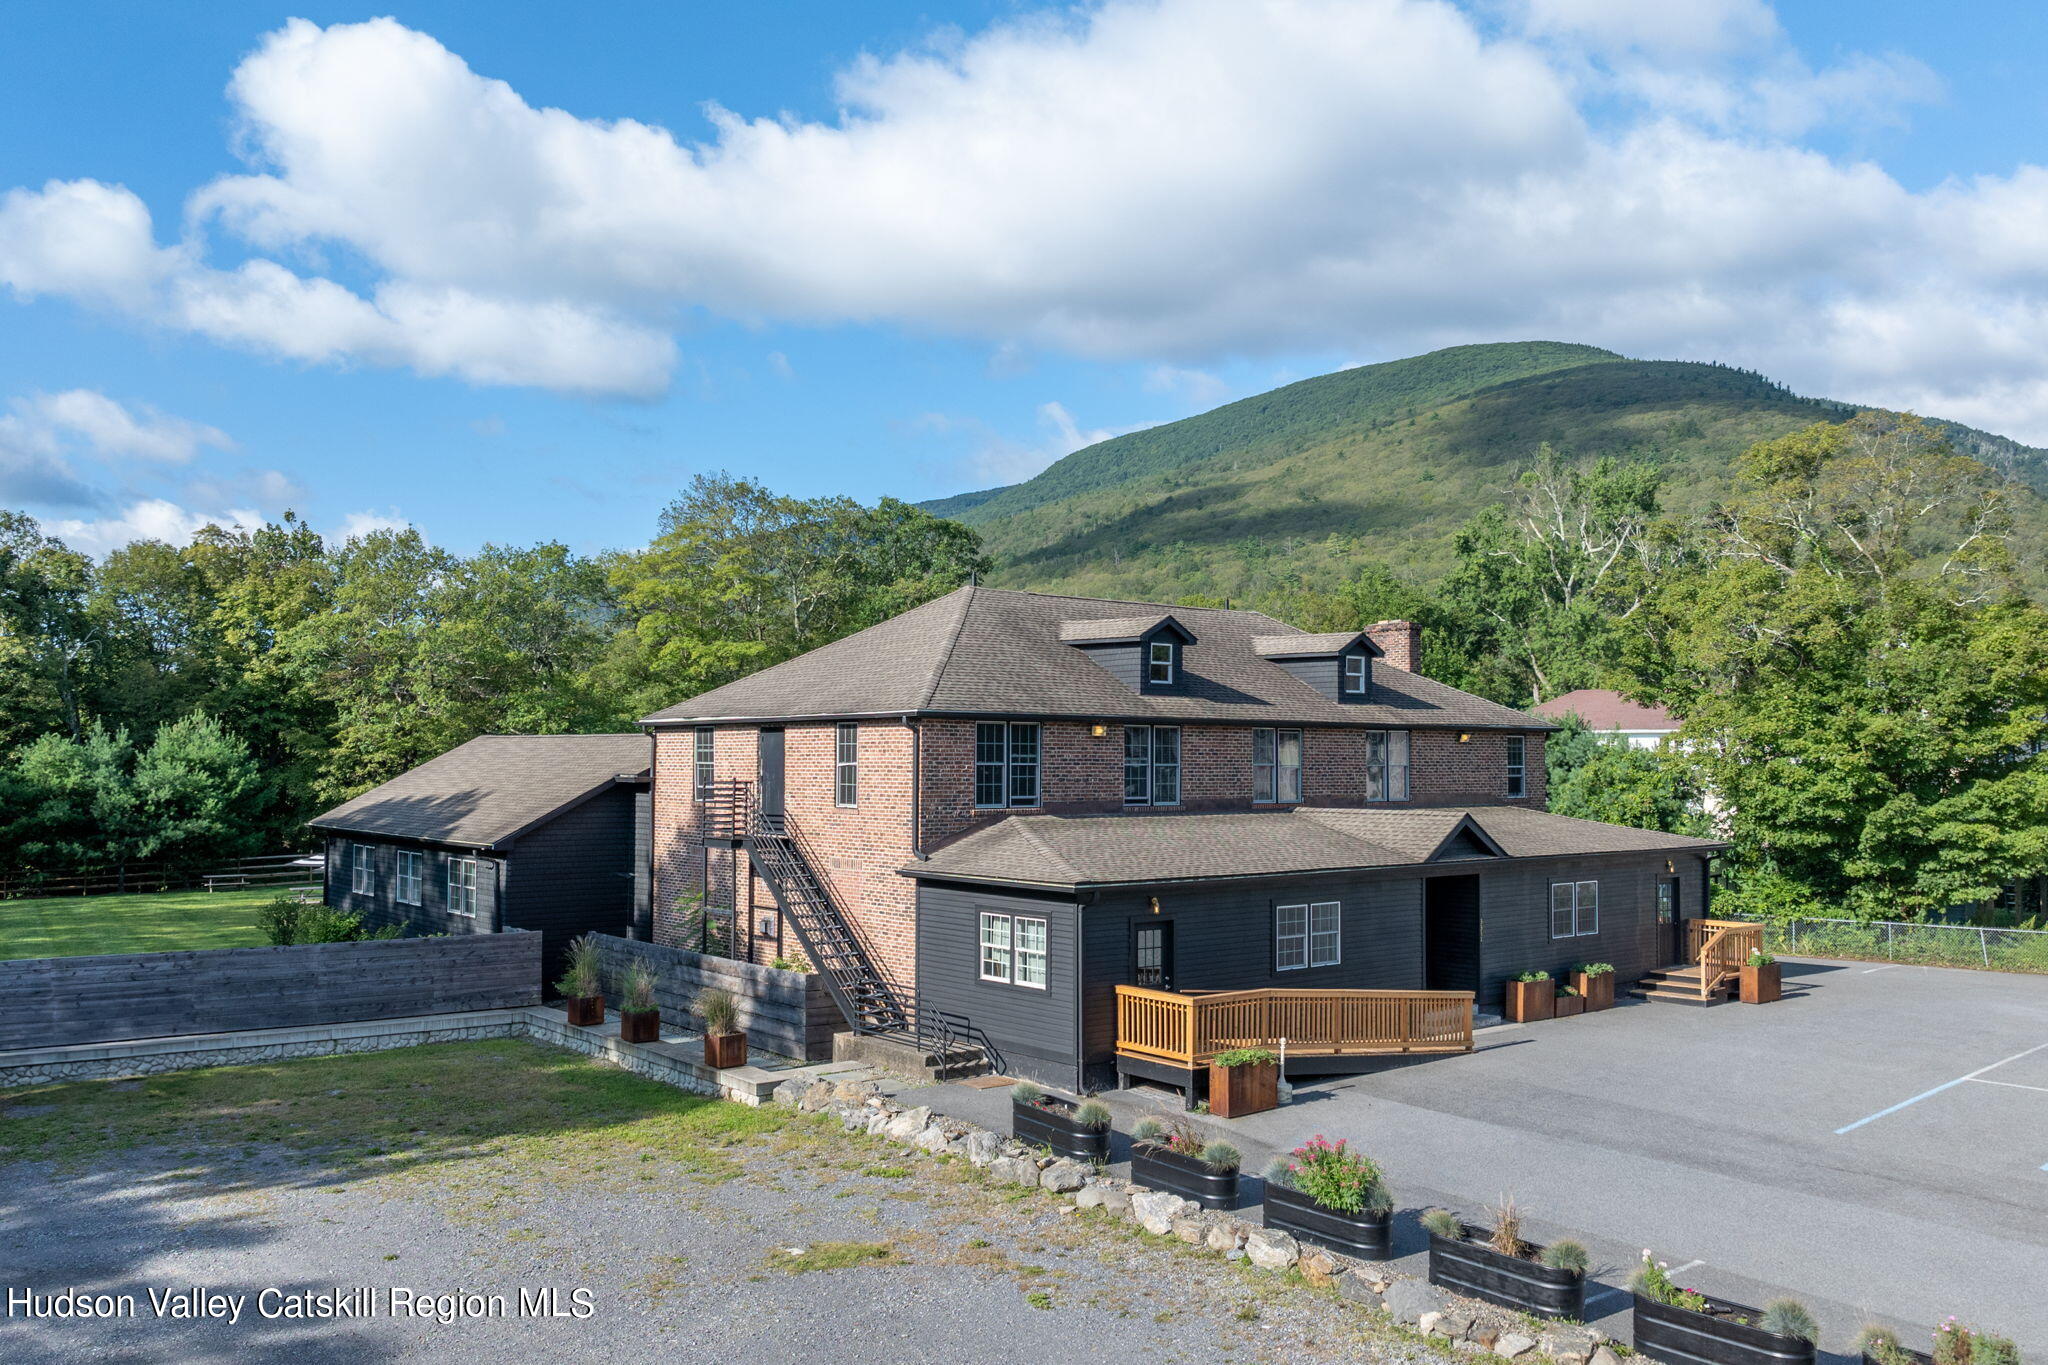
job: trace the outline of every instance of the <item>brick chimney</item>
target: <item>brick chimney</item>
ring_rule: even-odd
[[[1405,620],[1383,620],[1366,628],[1365,633],[1384,653],[1384,663],[1410,673],[1419,673],[1421,642],[1420,627],[1413,622]]]

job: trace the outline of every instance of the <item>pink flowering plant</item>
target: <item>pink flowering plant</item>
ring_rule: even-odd
[[[1631,1279],[1631,1290],[1643,1297],[1665,1305],[1703,1313],[1708,1306],[1705,1296],[1695,1291],[1678,1287],[1668,1276],[1669,1264],[1654,1259],[1651,1250],[1645,1249],[1642,1262]]]
[[[1328,1210],[1350,1214],[1386,1212],[1392,1206],[1380,1169],[1371,1159],[1350,1149],[1345,1139],[1332,1142],[1318,1134],[1291,1153],[1284,1169],[1284,1183]]]

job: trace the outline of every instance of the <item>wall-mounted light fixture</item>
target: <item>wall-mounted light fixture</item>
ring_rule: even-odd
[[[1156,915],[1161,913],[1161,908],[1159,898],[1155,896],[1148,899],[1149,906],[1151,913]]]
[[[1675,874],[1675,862],[1667,858],[1666,865],[1667,874]]]
[[[1093,738],[1102,738],[1106,736],[1108,728],[1105,723],[1098,722],[1092,724],[1090,728],[1090,733]]]
[[[1470,742],[1471,738],[1470,732],[1459,732],[1457,736],[1457,743],[1464,744]]]

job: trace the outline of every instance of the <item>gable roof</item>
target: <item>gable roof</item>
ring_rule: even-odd
[[[1557,816],[1511,806],[1383,809],[1298,808],[1292,811],[1165,815],[1009,816],[933,851],[925,861],[902,869],[911,878],[1073,888],[1151,882],[1168,883],[1421,866],[1442,856],[1470,857],[1468,840],[1500,857],[1529,858],[1608,853],[1718,850],[1724,843]]]
[[[1099,644],[1136,642],[1160,627],[1170,626],[1185,639],[1192,639],[1190,632],[1171,615],[1164,613],[1138,617],[1064,620],[1060,624],[1059,639],[1070,644]]]
[[[1264,658],[1309,658],[1332,657],[1362,642],[1367,653],[1374,657],[1384,657],[1385,651],[1363,631],[1354,632],[1300,633],[1284,635],[1260,635],[1252,638],[1253,651]]]
[[[708,721],[751,722],[854,716],[1001,715],[1172,723],[1178,721],[1268,725],[1429,726],[1532,731],[1552,728],[1548,722],[1383,663],[1375,667],[1370,701],[1345,703],[1326,696],[1256,651],[1253,640],[1307,634],[1259,612],[1092,599],[969,586],[800,656],[654,713],[641,722],[654,726]],[[1174,693],[1137,693],[1095,664],[1063,631],[1127,631],[1139,619],[1153,625],[1168,615],[1193,638],[1182,650],[1182,683]]]
[[[638,779],[649,771],[649,741],[643,733],[545,736],[487,735],[471,740],[308,821],[316,829],[479,848],[507,844],[539,824],[624,779]]]
[[[1589,728],[1598,731],[1676,731],[1680,724],[1665,707],[1636,703],[1616,691],[1606,689],[1580,689],[1559,695],[1533,707],[1536,714],[1557,720],[1571,713],[1579,716]]]

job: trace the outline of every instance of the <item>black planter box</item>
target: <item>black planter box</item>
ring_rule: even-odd
[[[1187,1198],[1207,1210],[1233,1210],[1238,1203],[1238,1171],[1218,1172],[1199,1160],[1173,1152],[1162,1144],[1142,1143],[1133,1147],[1132,1179],[1135,1184]]]
[[[1584,1274],[1556,1269],[1532,1259],[1506,1255],[1475,1241],[1449,1239],[1430,1233],[1428,1281],[1451,1291],[1547,1319],[1583,1320],[1585,1280]],[[1467,1226],[1467,1236],[1485,1236],[1483,1230]]]
[[[1085,1128],[1074,1120],[1072,1107],[1061,1104],[1058,1109],[1021,1103],[1012,1099],[1012,1136],[1028,1144],[1047,1147],[1056,1155],[1086,1162],[1108,1161],[1109,1130]]]
[[[1815,1365],[1815,1346],[1799,1338],[1770,1333],[1726,1317],[1669,1306],[1634,1294],[1633,1339],[1636,1350],[1672,1365]],[[1710,1307],[1752,1318],[1760,1316],[1760,1310],[1709,1298]]]
[[[1285,1231],[1302,1241],[1361,1260],[1382,1261],[1390,1258],[1390,1216],[1386,1211],[1352,1214],[1328,1209],[1301,1192],[1268,1181],[1265,1192],[1264,1221],[1266,1228]]]

